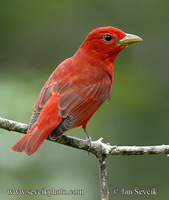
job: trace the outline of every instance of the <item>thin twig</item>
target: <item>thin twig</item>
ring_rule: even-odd
[[[109,193],[108,188],[107,173],[107,169],[105,160],[106,158],[106,156],[100,156],[98,159],[99,163],[99,167],[100,179],[100,186],[101,196],[101,200],[108,200]]]

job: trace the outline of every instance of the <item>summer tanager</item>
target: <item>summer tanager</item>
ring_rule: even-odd
[[[75,127],[82,127],[85,131],[89,140],[90,138],[87,132],[87,124],[91,117],[102,104],[106,100],[110,101],[112,90],[113,78],[114,76],[113,63],[118,53],[128,45],[143,40],[139,37],[131,34],[127,34],[117,28],[111,27],[102,27],[91,31],[76,53],[72,57],[65,60],[59,65],[51,75],[43,87],[35,104],[33,113],[30,121],[29,130],[25,136],[17,143],[12,147],[12,151],[19,152],[23,151],[27,154],[30,155],[36,152],[48,135],[51,140],[55,140],[67,131]]]

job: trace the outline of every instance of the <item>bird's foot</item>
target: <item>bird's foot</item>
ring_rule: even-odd
[[[83,129],[85,132],[87,136],[86,138],[87,142],[89,145],[90,147],[91,145],[91,143],[92,139],[89,134],[86,128],[83,127]]]
[[[88,135],[86,138],[86,140],[90,147],[91,147],[92,138]]]

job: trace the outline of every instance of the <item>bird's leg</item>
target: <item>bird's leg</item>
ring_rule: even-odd
[[[90,148],[91,147],[91,143],[92,139],[87,131],[88,130],[84,127],[82,127],[85,132],[87,136],[87,138],[86,139],[89,144]],[[87,157],[89,155],[89,151],[87,151]]]
[[[88,130],[84,127],[82,127],[85,132],[87,136],[86,140],[90,143],[90,147],[91,145],[91,143],[92,139],[87,131]]]

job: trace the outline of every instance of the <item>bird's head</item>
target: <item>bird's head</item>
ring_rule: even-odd
[[[80,48],[84,50],[93,56],[95,56],[100,59],[104,59],[110,58],[112,62],[113,61],[119,52],[127,46],[134,43],[141,41],[142,41],[142,39],[136,35],[128,34],[116,28],[112,27],[108,26],[110,27],[103,27],[95,29],[91,32],[89,34],[83,43]]]

